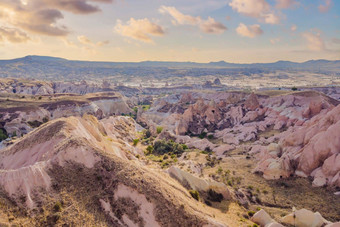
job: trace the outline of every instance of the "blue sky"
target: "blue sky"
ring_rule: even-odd
[[[173,0],[68,0],[61,1],[48,0],[0,0],[0,53],[2,59],[21,57],[27,55],[45,55],[61,57],[72,59],[102,61],[142,61],[147,60],[170,61],[186,61],[207,62],[224,60],[230,62],[244,63],[259,62],[271,62],[279,60],[304,61],[312,59],[340,59],[340,1],[332,0]]]

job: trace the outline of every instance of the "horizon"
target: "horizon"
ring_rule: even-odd
[[[314,1],[302,0],[190,0],[183,1],[175,0],[114,1],[110,0],[67,0],[62,4],[39,0],[19,0],[17,1],[0,1],[0,8],[4,14],[0,19],[0,41],[2,58],[11,59],[32,54],[42,56],[57,56],[63,58],[91,61],[122,62],[160,61],[195,62],[203,63],[220,61],[233,62],[241,64],[255,63],[266,63],[280,61],[304,62],[313,59],[320,59],[339,60],[340,52],[340,22],[339,18],[340,2],[332,0],[318,0]]]
[[[203,62],[189,61],[179,61],[163,60],[159,61],[155,60],[132,61],[104,61],[88,60],[70,59],[62,57],[53,56],[41,55],[36,55],[32,54],[34,55],[28,55],[20,57],[13,58],[7,59],[0,59],[0,61],[8,61],[20,59],[23,59],[27,57],[45,57],[52,58],[61,59],[69,61],[91,62],[116,63],[140,63],[149,62],[170,63],[195,63],[200,64],[219,63],[240,64],[240,65],[245,64],[251,65],[252,64],[268,64],[282,62],[286,62],[297,63],[299,64],[308,62],[313,61],[332,61],[330,62],[340,61],[340,58],[332,60],[333,59],[311,59],[304,61],[296,61],[284,60],[280,60],[269,62],[252,62],[248,63],[238,62],[229,62],[224,60],[214,61]]]

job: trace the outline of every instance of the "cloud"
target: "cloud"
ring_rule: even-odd
[[[39,0],[39,1],[44,3],[51,7],[54,7],[60,10],[71,12],[77,14],[83,14],[94,13],[100,11],[101,11],[99,7],[91,4],[89,2],[111,3],[114,1],[110,0]]]
[[[279,42],[280,42],[280,38],[275,38],[270,40],[271,44],[275,44]]]
[[[236,28],[236,32],[241,36],[252,38],[253,38],[262,34],[263,34],[263,30],[261,29],[260,25],[256,24],[247,26],[245,24],[241,23],[240,23],[238,27]]]
[[[279,17],[272,13],[268,13],[270,14],[266,14],[264,17],[264,19],[265,23],[270,24],[278,24],[280,21]]]
[[[267,0],[232,0],[229,4],[230,7],[235,11],[246,16],[256,18],[260,21],[263,22],[270,24],[277,24],[280,22],[280,18],[275,14],[271,8],[271,6],[265,1]]]
[[[319,6],[318,8],[321,13],[325,13],[328,12],[329,8],[330,9],[332,2],[332,0],[324,0],[325,4],[323,5],[319,5]]]
[[[161,6],[159,10],[160,12],[164,14],[168,13],[170,15],[175,19],[177,23],[183,25],[187,24],[192,25],[198,25],[201,20],[201,18],[199,17],[194,17],[190,15],[186,15],[177,10],[175,7]]]
[[[130,18],[130,19],[125,25],[121,22],[123,21],[117,20],[117,22],[115,28],[114,28],[117,33],[123,36],[131,38],[145,42],[152,42],[152,40],[150,36],[162,36],[164,35],[164,31],[162,27],[154,23],[149,21],[150,20],[146,18],[142,19],[138,19]]]
[[[113,0],[0,0],[0,6],[1,10],[0,15],[0,22],[7,25],[26,32],[51,36],[59,36],[64,37],[68,35],[70,31],[65,25],[58,24],[58,21],[64,18],[63,11],[69,12],[75,14],[85,14],[94,13],[100,11],[100,8],[92,3],[111,3]]]
[[[201,30],[205,33],[216,34],[222,34],[227,28],[222,24],[218,22],[214,19],[210,17],[208,17],[208,19],[204,21],[201,22],[200,25],[199,24]]]
[[[294,32],[297,30],[297,26],[296,25],[292,25],[290,29],[293,33]]]
[[[325,44],[323,39],[321,37],[320,33],[312,32],[305,32],[301,34],[303,35],[302,36],[306,42],[308,49],[314,51],[321,51],[326,50]]]
[[[161,6],[159,10],[162,13],[171,15],[174,19],[174,24],[198,26],[202,32],[206,33],[215,34],[221,34],[228,29],[227,28],[227,27],[222,24],[223,23],[217,22],[214,18],[208,17],[209,18],[207,20],[203,20],[200,16],[195,17],[190,15],[186,15],[177,10],[175,7],[163,6]]]
[[[276,8],[281,9],[286,9],[294,7],[292,6],[299,4],[294,0],[276,0]]]
[[[87,37],[83,35],[81,35],[77,37],[78,41],[82,44],[84,45],[97,46],[101,46],[99,47],[109,44],[109,41],[105,40],[107,41],[101,41],[96,43],[92,41]]]
[[[93,44],[91,40],[88,40],[90,39],[83,35],[79,36],[77,38],[80,43],[86,45]]]
[[[105,41],[101,41],[96,43],[96,45],[101,47],[102,46],[107,45],[111,42],[107,40]]]
[[[15,28],[0,27],[0,42],[4,42],[6,39],[8,42],[17,43],[22,43],[26,42],[30,39],[27,34]]]

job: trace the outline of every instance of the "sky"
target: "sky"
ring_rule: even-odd
[[[146,61],[188,61],[199,62],[224,61],[236,63],[254,63],[271,62],[282,60],[301,62],[313,59],[319,59],[340,60],[340,0],[335,0],[0,0],[0,59],[11,59],[31,55],[53,56],[76,60],[127,62]]]

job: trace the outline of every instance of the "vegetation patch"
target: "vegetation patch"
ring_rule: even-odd
[[[0,142],[8,138],[8,135],[5,129],[0,129]]]
[[[36,120],[33,121],[29,121],[26,123],[28,123],[30,127],[35,128],[36,128],[42,125],[44,123]]]
[[[198,201],[200,200],[199,192],[195,190],[189,190],[190,195],[195,199]]]

